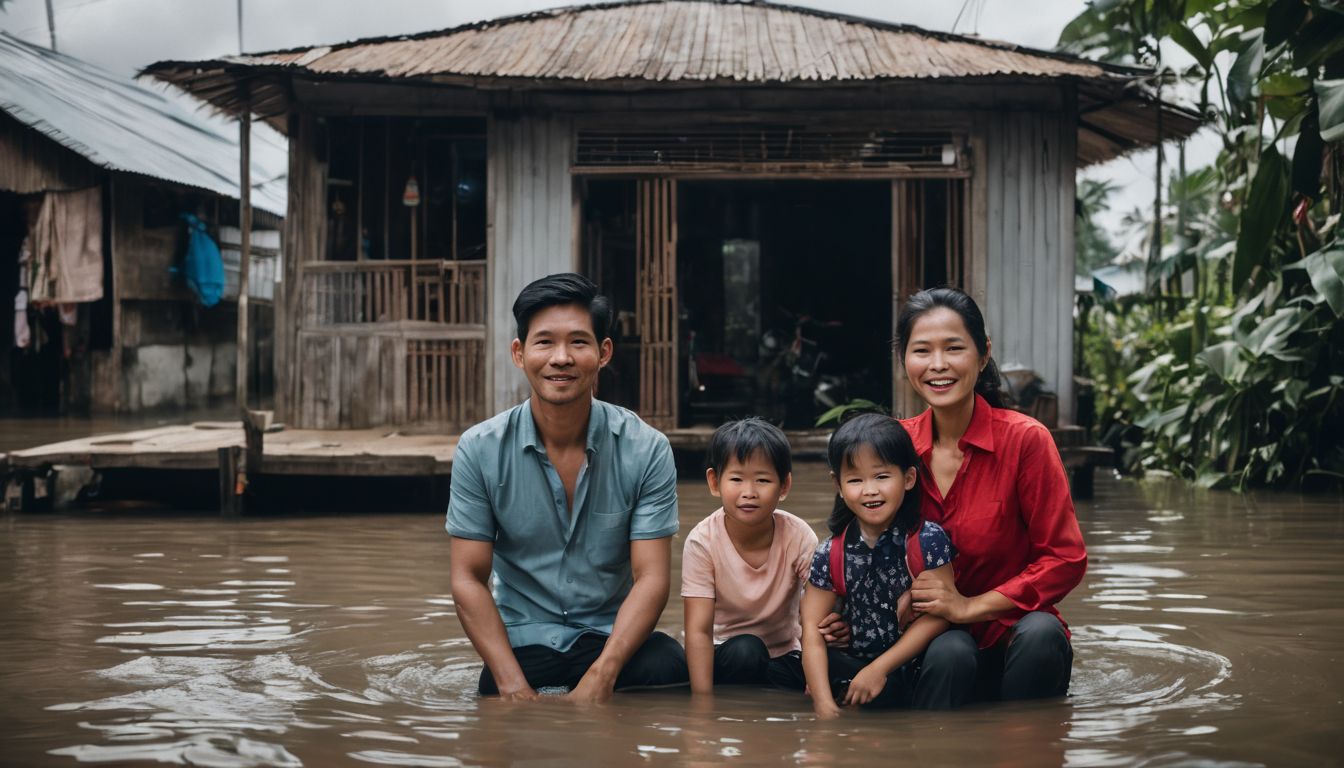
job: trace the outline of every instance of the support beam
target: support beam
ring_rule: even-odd
[[[252,213],[250,198],[250,159],[251,111],[246,105],[241,116],[239,141],[240,151],[240,181],[239,185],[240,223],[240,242],[239,291],[237,302],[236,377],[237,406],[245,417],[248,408],[249,372],[250,367],[249,312],[248,296],[251,247]]]

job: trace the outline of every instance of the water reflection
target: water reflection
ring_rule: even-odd
[[[834,722],[817,723],[805,697],[776,691],[730,690],[704,701],[679,690],[622,695],[608,707],[576,708],[553,697],[532,706],[478,699],[473,691],[481,664],[460,631],[447,581],[446,540],[437,516],[379,515],[222,521],[208,517],[80,515],[0,518],[0,644],[6,760],[21,764],[164,762],[228,766],[368,764],[422,766],[620,764],[717,765],[725,761],[871,767],[873,759],[983,765],[1285,764],[1328,762],[1340,755],[1340,704],[1344,569],[1336,553],[1344,537],[1344,506],[1336,499],[1263,496],[1246,499],[1167,486],[1101,482],[1097,500],[1079,508],[1093,560],[1084,584],[1062,607],[1072,624],[1077,660],[1070,699],[1005,707],[981,706],[953,714],[858,712]],[[820,466],[800,465],[789,508],[820,526],[831,494]],[[683,484],[683,531],[713,508],[697,480]],[[659,628],[680,632],[680,605],[674,597]]]

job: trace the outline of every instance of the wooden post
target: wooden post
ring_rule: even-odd
[[[248,405],[248,391],[250,358],[248,315],[249,272],[251,248],[252,211],[250,201],[250,148],[251,120],[250,103],[245,100],[241,119],[239,140],[240,150],[240,245],[239,292],[237,304],[236,377],[237,406],[245,415]]]
[[[270,429],[273,419],[274,411],[255,411],[249,410],[244,413],[243,425],[245,436],[246,455],[245,468],[248,477],[260,474],[262,470],[264,433]]]
[[[244,493],[246,480],[241,471],[243,463],[244,451],[242,447],[236,445],[218,448],[219,507],[221,516],[232,517],[241,515],[244,511]]]

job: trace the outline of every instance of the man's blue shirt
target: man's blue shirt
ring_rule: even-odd
[[[629,541],[662,538],[676,533],[678,526],[675,465],[667,438],[624,408],[594,400],[588,423],[586,459],[576,482],[572,516],[567,508],[563,485],[537,433],[529,400],[469,429],[461,438],[454,454],[446,529],[454,537],[494,542],[493,593],[512,646],[546,645],[563,652],[585,631],[611,632],[617,612],[633,584]]]

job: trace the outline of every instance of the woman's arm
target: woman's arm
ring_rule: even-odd
[[[1014,602],[1000,592],[992,590],[982,594],[968,597],[961,594],[951,579],[940,579],[931,571],[923,571],[914,581],[910,590],[915,616],[930,615],[942,618],[953,624],[972,624],[992,620],[1011,613],[1015,607]]]
[[[852,680],[843,704],[866,704],[878,696],[886,685],[887,676],[926,650],[930,642],[950,626],[950,622],[935,615],[924,615],[916,619],[904,632],[896,643],[864,667]],[[950,564],[924,571],[921,576],[928,575],[932,581],[951,587],[953,580],[952,566]]]
[[[692,694],[711,693],[713,688],[713,661],[714,657],[713,624],[715,600],[707,598],[687,597],[683,599],[684,609],[685,645]]]
[[[800,605],[802,642],[802,659],[805,677],[815,710],[819,717],[827,719],[839,716],[839,711],[831,692],[826,641],[819,627],[822,620],[830,611],[835,601],[835,594],[808,583]]]

